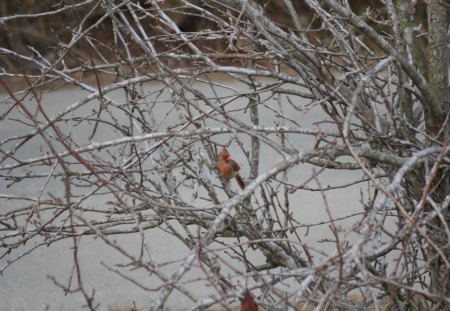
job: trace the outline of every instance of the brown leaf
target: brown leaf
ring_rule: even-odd
[[[258,311],[258,306],[255,301],[252,295],[247,291],[245,294],[240,307],[240,311]]]

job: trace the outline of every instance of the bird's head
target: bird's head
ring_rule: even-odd
[[[231,159],[231,157],[226,147],[223,147],[222,151],[219,154],[219,158],[220,158],[226,161],[230,161]]]

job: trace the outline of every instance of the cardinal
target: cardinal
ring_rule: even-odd
[[[239,174],[240,167],[231,157],[226,147],[223,147],[222,151],[219,153],[217,163],[218,169],[223,178],[228,181],[229,180],[233,178],[236,178],[236,180],[241,189],[245,189],[245,185],[243,180]]]

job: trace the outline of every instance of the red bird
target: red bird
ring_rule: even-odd
[[[240,311],[259,311],[258,306],[254,299],[252,295],[247,291],[245,294],[240,307]]]
[[[222,151],[219,153],[217,163],[218,169],[223,178],[228,181],[229,180],[233,178],[236,178],[237,182],[241,189],[245,189],[245,185],[243,180],[239,174],[240,167],[231,157],[226,147],[223,147]]]

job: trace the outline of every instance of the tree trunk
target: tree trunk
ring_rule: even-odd
[[[448,47],[449,42],[448,9],[443,1],[435,1],[429,3],[427,12],[429,36],[428,65],[428,82],[431,92],[434,96],[435,102],[425,108],[425,118],[427,133],[443,143],[449,135],[449,127],[448,116],[450,103],[449,100],[448,58],[449,54]],[[430,291],[442,297],[450,297],[450,277],[449,268],[445,263],[437,252],[435,248],[429,247],[430,283]],[[450,258],[450,250],[448,247],[448,236],[445,232],[445,224],[440,220],[436,220],[432,226],[428,227],[428,232],[433,241],[442,251],[446,258]],[[438,178],[435,178],[436,182],[436,194],[434,198],[437,202],[443,202],[444,198],[450,193],[448,172],[442,170],[438,174]],[[443,212],[443,218],[448,226],[450,223],[450,216],[448,210]]]

